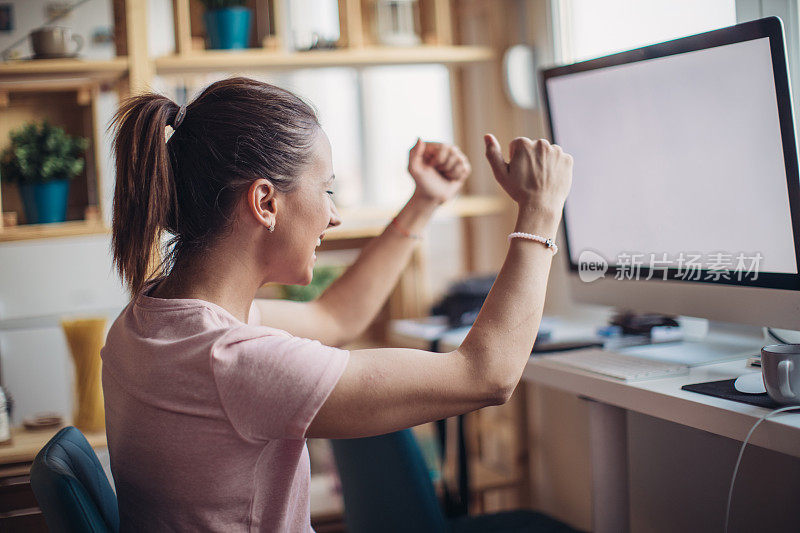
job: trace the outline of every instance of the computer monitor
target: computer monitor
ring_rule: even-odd
[[[800,330],[800,187],[794,119],[781,20],[772,17],[579,63],[542,70],[542,91],[553,141],[574,157],[574,178],[563,221],[572,295],[577,302],[605,304],[635,311],[694,316],[725,322]]]

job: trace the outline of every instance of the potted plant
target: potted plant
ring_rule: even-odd
[[[321,295],[323,291],[341,275],[343,268],[336,266],[330,265],[328,266],[316,266],[313,270],[313,277],[311,283],[305,286],[297,285],[286,285],[282,287],[283,299],[305,302],[314,300]]]
[[[10,145],[0,157],[0,178],[5,182],[18,184],[22,199],[27,223],[40,223],[63,222],[66,217],[66,211],[70,180],[82,172],[85,164],[83,153],[88,145],[87,139],[69,135],[61,128],[44,121],[29,123],[10,133]]]
[[[203,16],[208,38],[209,48],[214,49],[243,49],[248,47],[251,15],[249,9],[245,7],[246,0],[201,0],[206,7],[206,11]]]

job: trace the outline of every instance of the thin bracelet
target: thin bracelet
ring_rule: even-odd
[[[536,241],[543,244],[552,251],[554,256],[557,253],[558,247],[552,239],[542,237],[534,234],[521,232],[514,232],[508,235],[508,239],[509,241],[514,238],[519,238]]]
[[[411,233],[407,230],[399,225],[396,218],[394,218],[389,225],[394,227],[402,236],[413,239],[417,240],[421,240],[422,236],[419,234],[415,234]]]

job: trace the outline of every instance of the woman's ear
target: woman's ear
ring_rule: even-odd
[[[275,227],[277,211],[277,201],[275,188],[269,180],[262,178],[254,181],[248,190],[246,200],[249,210],[259,223],[266,227],[269,231],[273,231]]]

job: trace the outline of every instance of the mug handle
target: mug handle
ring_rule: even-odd
[[[778,363],[777,371],[778,369],[778,382],[781,395],[787,398],[794,398],[795,394],[792,390],[790,385],[789,374],[793,367],[792,361],[788,360],[783,360]]]
[[[77,34],[73,34],[72,39],[77,45],[76,49],[70,54],[75,55],[77,55],[83,47],[85,42],[83,37],[82,36]]]

